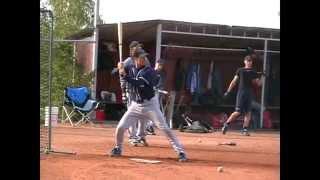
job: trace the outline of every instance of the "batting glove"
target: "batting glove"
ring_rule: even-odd
[[[128,99],[125,93],[122,93],[122,101],[125,105],[127,103]]]

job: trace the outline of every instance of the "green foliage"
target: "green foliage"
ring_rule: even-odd
[[[74,62],[73,51],[73,45],[69,43],[60,43],[55,46],[54,59],[53,63],[52,94],[52,105],[58,106],[62,104],[63,98],[63,92],[66,87],[71,86],[85,86],[90,87],[92,78],[92,73],[86,74],[83,69],[84,69],[82,65]],[[74,80],[73,77],[73,71],[74,73]]]
[[[84,28],[86,28],[92,26],[94,14],[94,2],[91,0],[49,0],[49,2],[52,7],[55,19],[55,37],[58,38],[63,38],[70,35],[75,33]]]
[[[42,108],[48,104],[48,98],[49,81],[48,76],[49,78],[49,47],[50,45],[49,41],[45,41],[49,39],[50,39],[50,31],[51,19],[48,15],[47,13],[40,13],[40,40],[41,38],[40,45],[40,94],[41,98],[40,99],[40,104]]]
[[[77,86],[81,85],[90,86],[92,78],[92,73],[86,74],[84,73],[83,68],[80,64],[74,63],[73,50],[73,43],[66,43],[56,42],[53,44],[52,61],[52,106],[61,106],[63,99],[63,91],[68,86]],[[48,3],[41,3],[41,6],[47,6],[46,9],[50,9],[53,11],[54,19],[53,39],[65,39],[66,37],[78,32],[84,28],[91,27],[93,22],[94,6],[94,1],[90,0],[49,0]],[[41,83],[40,88],[44,89],[47,87],[48,75],[48,44],[41,44],[40,48],[42,51],[40,61]],[[47,93],[40,93],[41,105],[44,106],[47,104]],[[49,32],[48,26],[41,25],[41,34]],[[41,35],[41,39],[45,38],[49,39],[46,33],[45,37]],[[74,73],[74,82],[73,79],[73,71]],[[43,23],[48,25],[48,22]],[[42,20],[46,22],[46,19]]]

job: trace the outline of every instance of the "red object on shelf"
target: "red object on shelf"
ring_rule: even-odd
[[[104,111],[102,110],[97,110],[96,113],[96,120],[101,121],[105,121],[106,120],[106,116]]]
[[[263,114],[263,127],[265,128],[269,128],[267,129],[272,128],[272,122],[271,113],[269,111],[265,111]]]

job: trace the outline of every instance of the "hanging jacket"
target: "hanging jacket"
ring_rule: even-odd
[[[216,68],[215,67],[212,73],[212,90],[215,92],[213,93],[219,95],[217,96],[222,96],[223,92],[221,77],[221,75],[218,69]]]
[[[186,82],[186,87],[192,94],[196,93],[200,93],[200,65],[198,64],[193,64],[189,65],[187,77]]]
[[[212,83],[213,69],[214,63],[215,62],[211,61],[210,66],[210,68],[208,76],[207,85],[207,89],[211,89],[212,87]]]

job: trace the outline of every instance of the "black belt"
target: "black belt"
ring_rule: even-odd
[[[136,103],[141,104],[145,101],[143,100],[140,100],[136,101]]]
[[[145,99],[146,99],[150,101],[154,96],[150,98],[147,98],[140,100],[134,101],[139,104],[145,103],[144,102]]]

